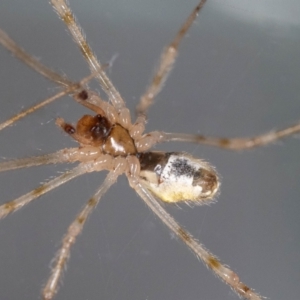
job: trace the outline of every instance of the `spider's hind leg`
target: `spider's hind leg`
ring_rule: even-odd
[[[160,137],[158,142],[166,142],[171,141],[188,142],[197,143],[222,148],[228,150],[238,151],[262,146],[267,145],[285,137],[299,133],[300,133],[300,122],[280,130],[275,130],[259,135],[251,137],[239,138],[226,138],[212,137],[194,134],[170,133],[160,132]]]

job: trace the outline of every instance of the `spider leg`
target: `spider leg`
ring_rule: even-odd
[[[97,205],[99,203],[100,199],[110,187],[116,180],[119,174],[116,172],[110,172],[93,197],[89,199],[87,203],[69,227],[67,232],[64,237],[62,241],[62,245],[56,256],[55,261],[55,265],[51,272],[51,274],[42,292],[44,300],[51,300],[56,293],[58,289],[58,284],[68,259],[70,255],[71,246],[75,243],[77,236],[80,234],[87,219],[90,214]]]
[[[266,145],[283,138],[300,132],[300,123],[296,124],[280,130],[276,130],[263,134],[252,137],[240,138],[222,138],[210,137],[201,135],[193,134],[172,133],[160,132],[153,132],[158,136],[151,146],[159,142],[166,142],[173,141],[198,143],[221,148],[228,150],[232,150],[236,151],[258,147]],[[148,134],[151,136],[151,133]]]
[[[84,102],[86,102],[92,105],[93,106],[88,107],[86,104],[86,108],[87,107],[97,112],[97,110],[93,107],[96,106],[97,108],[101,108],[104,112],[104,115],[108,118],[111,123],[116,123],[119,119],[119,115],[114,106],[109,103],[101,98],[98,94],[90,90],[86,89],[80,92],[73,95],[74,99],[79,103],[85,106]]]
[[[69,80],[65,77],[53,71],[42,64],[36,59],[21,48],[2,30],[0,28],[0,43],[16,57],[20,60],[38,73],[42,75],[50,80],[59,84],[66,87],[64,90],[49,98],[21,112],[2,123],[0,123],[0,130],[1,130],[17,121],[31,113],[52,102],[68,94],[76,92],[78,90],[83,90],[83,86],[95,76],[92,74],[86,77],[78,83],[73,82]]]
[[[21,208],[25,205],[36,199],[42,195],[61,185],[74,178],[86,172],[86,170],[79,165],[71,170],[66,172],[63,174],[38,187],[30,192],[0,206],[0,219],[4,218],[9,214]]]
[[[73,85],[74,83],[70,81],[65,77],[53,71],[42,64],[36,59],[32,56],[30,55],[17,45],[4,31],[0,29],[0,43],[16,57],[31,68],[33,69],[40,74],[49,79],[61,85],[69,87]]]
[[[95,55],[88,44],[82,30],[80,26],[76,20],[68,4],[63,0],[51,0],[52,5],[59,16],[65,23],[74,39],[88,63],[92,73],[96,73],[95,76],[99,81],[102,88],[107,95],[108,95],[109,99],[117,110],[118,111],[125,106],[124,101],[121,96],[107,76]]]
[[[62,91],[53,96],[46,99],[41,102],[36,104],[21,112],[13,116],[7,120],[1,123],[0,124],[0,131],[5,128],[11,125],[17,121],[23,118],[41,108],[68,94],[75,92],[76,90],[80,90],[86,83],[94,77],[94,75],[92,74],[86,77],[78,83],[73,83]]]
[[[130,111],[127,107],[123,107],[117,111],[111,104],[106,101],[102,100],[100,96],[94,92],[89,90],[84,90],[79,93],[74,95],[75,101],[103,116],[107,117],[111,123],[117,123],[121,125],[125,128],[131,131],[132,129],[136,131],[136,128],[132,128],[135,126],[131,122],[131,116]]]
[[[127,129],[132,128],[130,111],[127,107],[123,107],[117,112],[115,108],[107,102],[102,100],[99,95],[91,91],[87,90],[82,90],[82,91],[74,95],[73,99],[74,98],[77,102],[93,111],[102,116],[107,116],[113,122],[117,122],[121,125]]]
[[[209,268],[221,279],[232,288],[235,293],[241,297],[245,299],[252,300],[261,300],[262,298],[250,288],[240,281],[239,276],[226,266],[220,262],[220,260],[206,249],[203,245],[196,241],[196,239],[188,232],[179,225],[170,214],[168,214],[164,208],[160,204],[149,191],[142,186],[138,181],[137,183],[132,183],[131,185],[150,208],[169,229],[177,236],[202,260],[205,265]]]
[[[90,92],[86,90],[83,91],[78,93],[73,96],[74,100],[80,104],[102,116],[106,115],[105,114],[105,112],[100,106],[90,102],[88,98],[91,93],[91,92]]]
[[[80,148],[73,148],[63,149],[53,153],[44,155],[18,159],[13,160],[9,161],[5,161],[0,163],[0,172],[8,171],[17,169],[50,164],[66,163],[70,163],[78,161],[82,162],[86,161],[90,161],[99,157],[99,148],[84,146],[86,147]]]
[[[28,193],[16,199],[6,203],[0,206],[0,219],[6,217],[10,213],[14,212],[42,195],[61,185],[74,178],[86,173],[90,172],[115,169],[114,172],[119,174],[124,171],[124,158],[119,158],[114,159],[109,155],[95,155],[95,159],[91,159],[90,155],[94,155],[87,149],[93,149],[88,147],[87,146],[86,150],[79,149],[74,151],[74,157],[79,154],[83,162],[86,157],[86,161],[80,164],[76,167],[53,179],[46,183],[41,185],[35,189]]]
[[[141,98],[139,103],[136,108],[138,116],[142,115],[146,116],[148,108],[153,104],[154,99],[161,90],[175,62],[178,52],[178,48],[179,44],[186,33],[191,26],[196,17],[203,6],[207,0],[201,0],[197,6],[194,9],[180,29],[173,40],[163,51],[161,55],[159,64],[157,68],[154,76],[150,85],[144,94]]]

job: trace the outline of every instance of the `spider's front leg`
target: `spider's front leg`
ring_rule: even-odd
[[[108,77],[105,73],[104,68],[103,68],[90,47],[87,42],[83,31],[73,15],[73,14],[68,4],[65,0],[51,0],[51,3],[59,16],[67,26],[74,40],[80,49],[83,55],[87,61],[89,65],[91,72],[95,74],[95,78],[97,78],[102,88],[108,96],[110,100],[113,105],[118,111],[126,106],[121,96]]]

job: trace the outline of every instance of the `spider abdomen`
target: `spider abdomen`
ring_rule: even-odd
[[[172,152],[168,153],[160,152],[147,152],[139,155],[141,167],[140,175],[142,183],[154,194],[163,201],[173,203],[184,201],[195,201],[203,205],[207,200],[211,200],[216,194],[220,185],[216,170],[206,162],[200,159],[197,159],[186,153],[182,152]]]

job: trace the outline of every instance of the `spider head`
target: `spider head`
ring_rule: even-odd
[[[84,115],[77,123],[76,130],[77,134],[88,140],[92,142],[95,146],[99,144],[103,144],[106,138],[110,133],[112,126],[106,117],[104,117],[98,114],[98,115],[94,116],[88,115]]]

